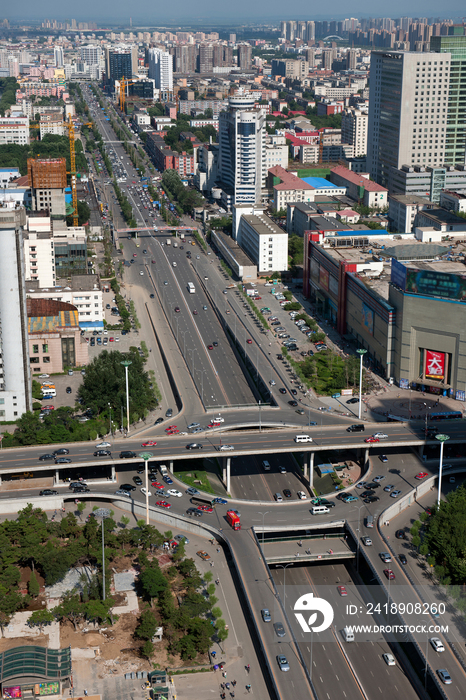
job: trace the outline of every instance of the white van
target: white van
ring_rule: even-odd
[[[270,465],[268,461],[266,460],[265,459],[262,463],[262,466],[265,471],[270,471]]]
[[[49,396],[56,397],[56,389],[47,389],[49,390],[45,390],[41,393],[43,393],[43,397],[45,396]]]
[[[374,524],[374,520],[372,515],[368,515],[367,517],[366,515],[366,523],[365,523],[367,528],[373,528]]]
[[[296,435],[294,439],[295,443],[298,443],[302,442],[307,443],[312,442],[312,437],[308,435],[304,434],[302,435]]]
[[[352,628],[348,627],[345,627],[342,631],[342,635],[345,641],[348,642],[353,642],[354,640],[354,634]]]
[[[324,506],[320,505],[322,506],[313,506],[311,510],[311,514],[314,515],[327,514],[330,512],[328,506]]]

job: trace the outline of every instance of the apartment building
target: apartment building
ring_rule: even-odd
[[[29,130],[29,117],[14,117],[10,118],[6,117],[0,117],[0,145],[8,144],[27,145],[30,143]]]

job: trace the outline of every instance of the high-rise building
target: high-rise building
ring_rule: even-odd
[[[23,207],[12,209],[2,205],[0,209],[0,421],[16,421],[24,412],[32,410],[31,380],[29,362],[28,340],[24,267],[24,257],[22,240],[23,230],[26,223],[26,214]]]
[[[191,73],[195,72],[197,55],[196,45],[186,44],[175,47],[175,71],[183,73]]]
[[[445,162],[445,138],[446,134],[451,54],[423,53],[388,51],[371,53],[368,142],[367,165],[373,179],[384,186],[388,181],[390,167],[397,169],[404,165],[416,164],[436,168]]]
[[[451,56],[450,79],[448,94],[448,104],[445,151],[445,163],[451,165],[466,164],[466,36],[453,34],[455,27],[450,27],[451,35],[445,36],[431,36],[430,45],[431,51],[443,54],[447,53]]]
[[[98,46],[90,44],[91,45],[85,45],[80,47],[81,62],[91,65],[99,64],[102,53],[102,49]]]
[[[347,70],[354,70],[356,69],[357,61],[357,51],[354,49],[349,49],[346,55],[346,66]]]
[[[155,88],[161,91],[161,93],[169,99],[173,91],[173,58],[169,53],[156,48],[151,48],[149,51],[149,78],[155,80]]]
[[[265,110],[254,108],[255,100],[253,95],[240,90],[229,98],[229,110],[219,113],[219,174],[223,188],[232,205],[241,204],[254,204],[261,201],[261,189],[265,184],[265,152],[266,118]]]
[[[123,77],[131,79],[133,75],[137,73],[138,61],[137,50],[137,46],[121,46],[119,47],[106,47],[105,65],[106,81],[113,83],[119,80]]]
[[[46,159],[39,159],[29,158],[27,161],[29,185],[31,189],[31,195],[33,211],[48,211],[51,216],[65,216],[66,212],[65,189],[67,185],[66,174],[66,162],[65,158]]]
[[[341,134],[341,142],[344,144],[349,144],[353,146],[353,157],[358,157],[366,155],[367,151],[368,118],[368,114],[354,108],[349,108],[342,111]]]
[[[199,73],[204,74],[208,73],[212,73],[213,69],[213,46],[210,44],[201,44],[199,48]]]
[[[247,44],[239,44],[238,47],[238,67],[247,70],[251,69],[252,65],[252,49],[251,45]]]
[[[63,48],[60,46],[55,46],[54,49],[54,58],[55,66],[58,68],[63,68],[64,64],[64,55]]]

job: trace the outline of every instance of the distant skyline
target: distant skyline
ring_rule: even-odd
[[[51,18],[61,21],[74,18],[79,21],[96,21],[102,26],[118,23],[128,24],[131,16],[133,25],[158,26],[164,23],[201,26],[203,22],[210,25],[215,22],[237,24],[253,22],[276,22],[287,19],[342,19],[348,17],[385,17],[412,16],[452,18],[461,19],[466,13],[464,2],[454,0],[440,7],[435,0],[419,1],[408,3],[396,0],[384,9],[380,5],[375,13],[373,2],[365,0],[349,4],[343,0],[333,0],[330,14],[323,14],[320,6],[317,12],[313,12],[308,3],[303,0],[298,0],[291,9],[285,8],[282,2],[275,0],[259,0],[252,5],[250,0],[237,0],[233,3],[213,7],[210,0],[199,0],[195,8],[196,13],[193,17],[193,5],[187,0],[177,0],[175,17],[172,6],[168,12],[165,8],[154,7],[154,3],[147,0],[140,0],[134,7],[122,0],[113,0],[111,7],[111,17],[102,14],[101,6],[97,9],[95,3],[90,0],[83,0],[73,8],[69,4],[64,12],[64,5],[56,0],[44,0],[39,6],[34,0],[23,0],[20,6],[15,6],[14,11],[11,15],[0,12],[0,20],[4,17],[13,22],[18,21],[24,22],[41,20]]]

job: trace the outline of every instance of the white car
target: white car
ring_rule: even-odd
[[[146,489],[147,488],[143,487],[142,486],[141,491],[145,496],[146,494]],[[150,490],[148,492],[149,497],[150,496],[152,496],[152,494]]]
[[[382,657],[388,666],[395,666],[396,664],[394,656],[390,653],[384,653],[382,656]]]
[[[46,374],[43,374],[39,375],[39,378],[49,378],[50,375]]]
[[[299,491],[298,490],[297,495],[300,500],[305,500],[307,497],[304,491]]]
[[[232,445],[222,445],[219,447],[219,451],[229,451],[234,450],[234,446]]]
[[[275,386],[276,384],[277,383],[273,380],[270,380],[269,384],[271,385],[269,386]]]
[[[380,432],[375,432],[372,437],[380,439],[387,439],[388,437],[388,435],[384,433]]]
[[[138,273],[142,276],[144,275],[144,272],[142,270]]]
[[[111,443],[107,442],[102,442],[100,443],[99,443],[95,446],[97,450],[98,449],[109,448],[112,446]]]
[[[182,493],[179,491],[175,489],[171,489],[166,492],[166,495],[168,495],[176,497],[182,497]]]
[[[212,421],[214,423],[224,423],[224,418],[220,416],[213,418]]]
[[[429,638],[429,642],[436,652],[440,653],[445,651],[445,648],[442,642],[439,638]]]

